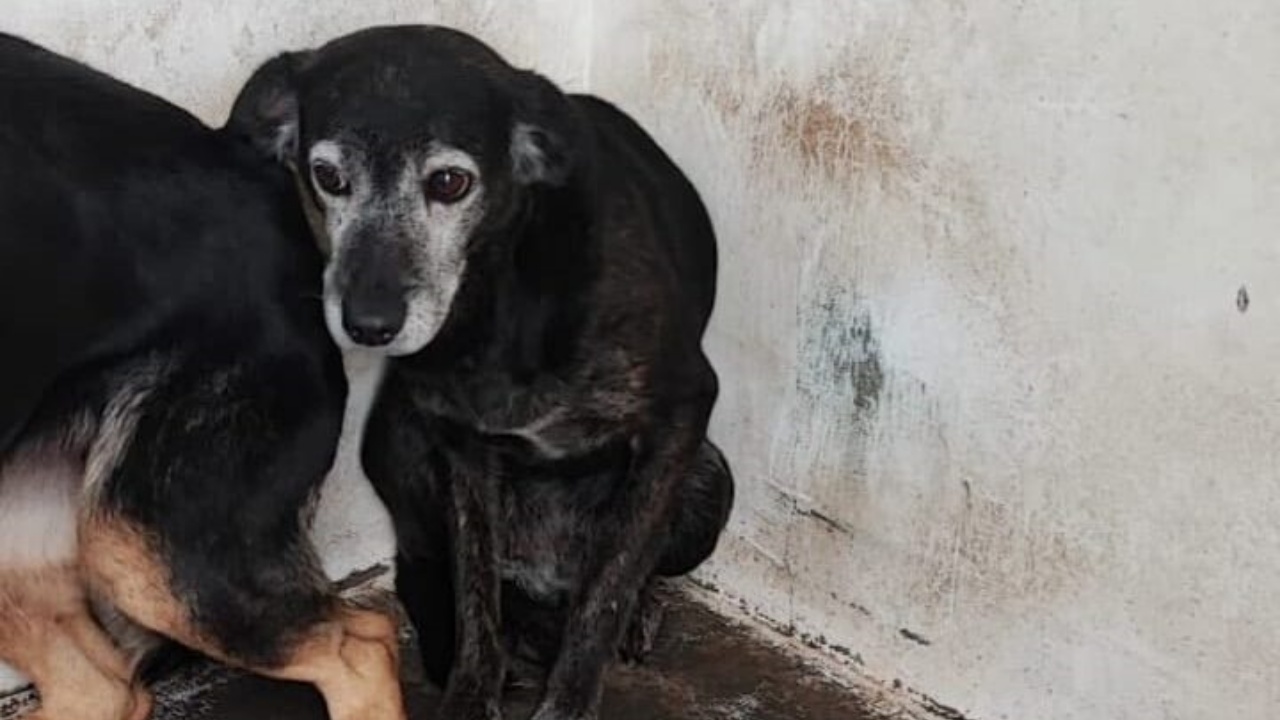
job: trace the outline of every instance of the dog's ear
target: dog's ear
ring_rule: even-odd
[[[309,61],[311,52],[289,52],[276,56],[259,67],[246,83],[235,100],[226,128],[229,132],[248,141],[262,154],[284,164],[292,164],[297,154],[299,118],[297,77]]]
[[[514,178],[521,184],[535,184],[562,185],[569,179],[579,159],[580,122],[568,97],[548,80],[534,73],[521,71],[517,79],[514,119],[510,140],[510,151]]]

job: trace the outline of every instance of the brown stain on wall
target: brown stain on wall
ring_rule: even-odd
[[[763,69],[752,37],[717,32],[718,51],[705,53],[671,42],[651,43],[648,89],[676,107],[689,102],[699,114],[683,115],[708,124],[709,154],[736,152],[747,177],[725,181],[719,189],[736,212],[737,227],[769,242],[804,248],[805,272],[796,291],[795,388],[786,399],[779,440],[769,459],[770,484],[751,530],[751,544],[761,546],[763,586],[789,589],[793,607],[823,606],[803,599],[821,589],[836,602],[858,600],[875,608],[879,621],[933,641],[934,653],[955,635],[948,618],[1063,600],[1078,591],[1097,559],[1079,538],[1032,498],[988,496],[953,480],[963,475],[950,438],[964,437],[945,387],[928,388],[878,353],[878,284],[888,277],[909,282],[917,275],[946,285],[940,296],[964,304],[953,315],[979,317],[997,329],[1017,327],[1016,287],[1026,287],[1020,239],[1002,227],[1001,199],[991,192],[983,160],[945,142],[952,95],[933,78],[914,76],[906,84],[908,41],[883,35],[862,46],[832,46],[817,75]],[[909,466],[878,471],[869,462],[883,436],[889,452],[915,455]],[[880,587],[863,586],[857,569],[899,564]],[[906,471],[927,476],[909,481],[910,490],[892,487]],[[797,217],[794,222],[775,222],[776,208]],[[903,644],[927,647],[900,632]],[[884,516],[909,526],[888,528]]]
[[[824,79],[809,87],[785,86],[770,88],[756,98],[742,89],[753,84],[749,81],[739,83],[735,77],[704,79],[700,84],[706,97],[726,122],[739,126],[745,121],[752,129],[755,166],[782,168],[799,166],[806,172],[820,174],[822,181],[843,189],[867,176],[883,182],[895,175],[918,173],[923,163],[910,149],[904,138],[896,137],[893,130],[900,106],[883,80],[843,76]],[[663,62],[660,77],[667,81],[680,71]]]
[[[821,171],[833,179],[860,171],[873,170],[882,173],[902,172],[911,164],[905,146],[889,138],[877,125],[875,117],[843,109],[831,99],[817,95],[801,95],[788,88],[775,99],[775,108],[784,109],[780,119],[781,137],[808,169]]]
[[[877,542],[868,513],[876,511],[875,478],[868,478],[867,458],[880,420],[906,411],[920,428],[909,430],[937,473],[937,481],[902,513],[902,520],[916,526],[900,560],[913,568],[902,575],[902,592],[925,597],[926,617],[909,618],[930,639],[940,631],[932,624],[957,603],[1033,602],[1066,594],[1087,571],[1091,559],[1069,532],[1049,524],[1044,512],[948,486],[954,460],[947,448],[945,422],[931,393],[880,361],[873,307],[862,302],[875,289],[860,287],[861,247],[893,242],[912,247],[910,256],[932,260],[977,308],[1007,326],[1013,319],[1004,288],[991,282],[1019,271],[1016,245],[1004,239],[991,216],[991,201],[971,168],[939,145],[932,131],[945,117],[942,97],[925,85],[903,86],[901,68],[908,49],[887,43],[832,58],[825,72],[803,81],[794,74],[769,75],[746,53],[714,69],[691,62],[687,50],[656,42],[648,61],[653,90],[693,93],[735,152],[747,152],[749,202],[799,204],[819,219],[784,240],[815,248],[811,275],[804,277],[797,301],[796,385],[788,420],[791,434],[771,462],[776,484],[775,507],[786,512],[767,521],[783,529],[770,545],[785,561],[783,570],[793,584],[820,583],[846,595],[855,591],[854,584],[816,579],[844,566],[853,543]],[[901,219],[892,226],[875,220],[893,212]],[[1009,273],[991,273],[992,262],[1011,268]],[[853,221],[874,205],[869,223]]]
[[[769,522],[786,528],[780,552],[792,584],[832,571],[839,563],[824,563],[809,555],[812,550],[829,559],[843,557],[867,521],[867,456],[888,376],[880,361],[874,321],[848,264],[859,238],[850,236],[848,226],[820,222],[814,231],[826,234],[825,239],[812,234],[795,241],[830,248],[842,259],[824,270],[820,262],[801,288],[797,309],[796,384],[790,402],[790,437],[770,460],[771,472],[776,473],[775,506],[786,514]],[[752,70],[700,75],[688,66],[656,58],[653,68],[656,84],[697,87],[705,105],[731,138],[749,138],[750,192],[763,198],[802,199],[817,212],[855,212],[865,191],[893,192],[922,165],[898,130],[902,104],[891,77],[845,71],[805,83],[762,83]],[[787,494],[786,488],[802,487],[803,501]]]

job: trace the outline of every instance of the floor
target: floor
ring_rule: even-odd
[[[873,713],[847,690],[828,681],[803,663],[760,640],[750,631],[679,595],[669,601],[665,624],[652,656],[641,666],[619,666],[610,676],[601,717],[611,720],[797,720],[890,720],[891,716]],[[190,669],[156,687],[159,703],[152,720],[324,720],[325,714],[318,697],[308,687],[273,682],[237,674],[210,665]],[[410,665],[406,670],[407,699],[413,720],[431,720],[437,695]],[[534,698],[533,691],[514,691],[507,715],[516,720],[529,716]],[[0,702],[0,719],[7,716]]]

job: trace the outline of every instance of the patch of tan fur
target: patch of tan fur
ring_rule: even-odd
[[[142,720],[150,714],[151,702],[147,693],[131,684],[132,668],[128,659],[110,640],[92,617],[81,578],[75,566],[69,564],[44,568],[0,571],[0,659],[18,668],[33,680],[41,697],[40,709],[27,720]]]
[[[341,605],[332,618],[303,634],[287,654],[287,661],[277,667],[253,667],[228,655],[195,625],[185,604],[172,591],[169,572],[145,534],[123,520],[101,514],[86,521],[81,528],[81,560],[96,592],[139,624],[226,663],[272,678],[311,683],[323,694],[332,720],[406,720],[399,681],[398,626],[391,613],[359,607],[352,603]]]
[[[195,628],[186,605],[177,598],[171,587],[169,570],[143,532],[124,521],[104,513],[96,513],[82,521],[79,533],[79,556],[87,578],[94,591],[136,623],[190,647],[209,651],[217,648]]]

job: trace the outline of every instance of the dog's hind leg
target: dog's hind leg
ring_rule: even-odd
[[[675,508],[672,526],[666,536],[664,549],[656,569],[656,576],[651,578],[641,592],[628,628],[619,646],[619,656],[629,662],[643,662],[653,649],[665,617],[666,600],[661,590],[661,577],[671,577],[683,575],[693,570],[711,555],[728,520],[734,500],[734,484],[731,470],[721,451],[710,441],[704,439],[685,483],[679,490],[680,498]]]
[[[405,720],[398,675],[398,626],[390,613],[342,603],[330,597],[320,617],[289,633],[270,654],[252,654],[228,647],[226,638],[214,637],[207,627],[193,617],[191,606],[173,587],[171,571],[142,531],[123,519],[102,514],[87,522],[81,532],[81,553],[94,587],[134,622],[224,662],[267,677],[313,684],[324,697],[331,720]],[[257,618],[241,618],[247,636],[259,631],[251,625]]]
[[[92,618],[77,571],[72,564],[59,567],[0,571],[0,657],[29,676],[35,684],[41,699],[40,708],[30,720],[141,720],[149,715],[151,703],[146,693],[131,686],[131,671],[128,662]]]
[[[79,487],[84,468],[75,452],[67,449],[62,441],[32,439],[0,465],[0,657],[32,678],[43,701],[36,718],[47,720],[136,720],[149,714],[150,700],[143,690],[133,687],[131,663],[94,620],[77,561],[77,517],[80,502]]]
[[[714,551],[731,513],[735,493],[732,472],[721,451],[709,440],[704,439],[685,482],[679,490],[680,499],[676,504],[672,526],[666,537],[664,550],[656,568],[657,575],[673,577],[689,573],[709,557]]]
[[[93,505],[79,516],[78,553],[89,589],[135,624],[230,665],[264,676],[313,684],[325,698],[331,720],[405,720],[398,675],[399,627],[392,614],[341,601],[325,576],[304,529],[307,507],[332,463],[342,424],[341,365],[336,363],[318,364],[312,354],[273,352],[262,356],[244,355],[232,366],[175,363],[138,370],[116,392],[111,418],[98,433],[89,460]]]
[[[571,606],[558,658],[549,674],[543,698],[533,716],[534,720],[584,720],[597,717],[603,686],[603,676],[608,662],[614,658],[632,620],[642,592],[668,550],[668,537],[680,516],[679,507],[683,493],[704,463],[705,430],[715,395],[715,376],[707,365],[703,374],[688,385],[688,395],[661,417],[661,431],[633,441],[634,449],[628,474],[612,501],[604,519],[602,535],[595,544],[584,583]]]

